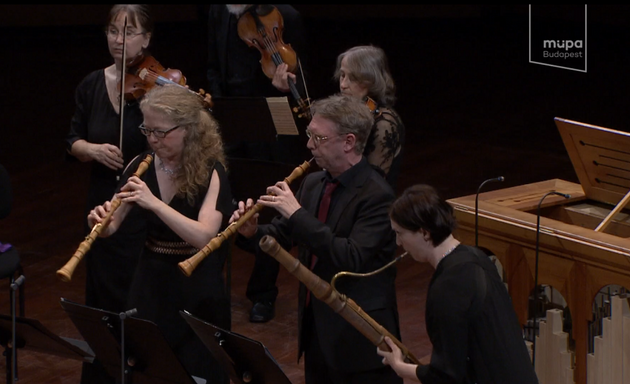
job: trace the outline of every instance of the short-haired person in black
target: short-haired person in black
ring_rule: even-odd
[[[430,263],[435,269],[427,294],[425,315],[426,329],[433,347],[429,365],[409,364],[403,360],[400,349],[386,336],[386,341],[393,352],[377,350],[378,355],[383,356],[383,363],[391,366],[401,377],[425,383],[534,384],[538,382],[510,296],[496,268],[487,255],[477,248],[461,244],[452,234],[456,226],[456,220],[451,205],[440,197],[433,187],[421,183],[406,189],[390,208],[391,225],[396,233],[398,245],[402,246],[415,261]]]

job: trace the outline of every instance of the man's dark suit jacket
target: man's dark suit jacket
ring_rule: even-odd
[[[313,272],[329,284],[335,274],[342,271],[365,273],[376,270],[393,260],[396,249],[395,234],[391,228],[388,210],[395,196],[387,181],[364,159],[339,177],[340,185],[335,192],[326,224],[321,222],[316,217],[327,174],[324,170],[307,175],[296,194],[302,207],[287,220],[278,215],[271,224],[259,226],[258,234],[251,239],[258,241],[265,234],[275,238],[284,249],[290,250],[293,245],[298,245],[300,262],[306,266],[310,265],[312,254],[317,255],[318,259]],[[329,365],[340,371],[355,372],[383,367],[381,358],[377,355],[375,346],[352,325],[323,302],[312,297],[313,312],[317,326],[321,346]],[[396,266],[370,277],[346,277],[338,279],[335,285],[337,290],[353,300],[371,317],[400,340],[399,323],[395,290]],[[306,293],[306,287],[300,283],[299,306],[299,359],[303,351],[303,321]]]

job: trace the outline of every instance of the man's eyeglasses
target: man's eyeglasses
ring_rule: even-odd
[[[145,127],[144,123],[139,126],[139,128],[142,134],[148,137],[152,134],[157,138],[162,138],[166,137],[167,134],[176,129],[180,127],[179,125],[169,129],[165,130],[161,130],[149,129]]]
[[[106,33],[107,37],[113,40],[118,38],[118,36],[123,34],[123,32],[118,30],[118,29],[112,27],[105,29],[105,35]],[[133,30],[127,29],[125,36],[126,39],[129,39],[139,35],[144,34],[144,32],[142,32],[138,33]]]
[[[334,136],[324,136],[315,134],[310,131],[310,129],[306,129],[305,133],[309,139],[312,139],[315,146],[316,147],[317,147],[323,142]]]

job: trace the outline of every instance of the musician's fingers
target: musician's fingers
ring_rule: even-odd
[[[276,187],[283,191],[285,191],[290,190],[290,189],[288,185],[285,181],[280,181],[276,183]]]
[[[106,213],[107,213],[104,207],[99,205],[100,206],[97,206],[90,212],[93,213],[95,218],[100,222],[103,217],[105,217]]]
[[[266,195],[262,195],[258,198],[257,203],[260,204],[267,206],[267,203],[270,203],[275,200],[274,199],[275,195],[272,195],[268,194]]]
[[[283,190],[282,186],[278,183],[275,185],[267,187],[267,191],[266,189],[267,195],[279,195]]]
[[[133,175],[129,177],[129,178],[126,185],[127,189],[134,185],[137,186],[141,186],[145,183],[137,176]]]
[[[398,349],[397,345],[393,342],[390,337],[386,336],[385,335],[384,340],[389,347],[393,350]]]
[[[277,64],[274,74],[274,76],[276,76],[280,78],[287,72],[288,66],[286,63],[282,63],[278,65]]]
[[[107,146],[108,151],[116,157],[122,159],[123,157],[122,151],[116,146],[111,144],[106,144]]]
[[[122,168],[123,164],[122,161],[117,162],[115,158],[110,156],[105,155],[100,161],[102,164],[113,170],[117,170],[121,168]]]
[[[232,215],[235,221],[239,219],[242,215],[243,216],[248,209],[246,202],[240,201],[239,201],[237,210],[234,211],[233,215]]]

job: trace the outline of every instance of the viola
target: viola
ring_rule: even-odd
[[[285,63],[287,64],[289,72],[295,73],[298,66],[297,56],[290,44],[285,44],[282,37],[284,30],[284,21],[282,15],[275,6],[267,4],[252,6],[244,13],[240,17],[238,21],[238,35],[248,46],[257,48],[261,55],[261,66],[266,76],[272,79],[278,65]],[[299,105],[298,110],[293,109],[295,112],[302,111],[298,116],[310,118],[309,106],[306,101],[302,99],[293,81],[289,78],[288,84],[293,97]]]
[[[174,84],[182,86],[186,86],[186,77],[178,69],[165,69],[153,56],[146,54],[138,57],[128,64],[124,82],[124,96],[126,100],[135,100],[140,98],[149,90],[156,85]]]

